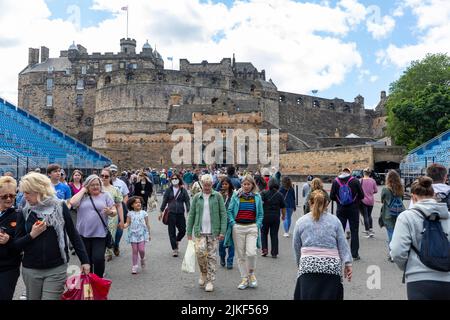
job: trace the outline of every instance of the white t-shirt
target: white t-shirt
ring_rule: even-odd
[[[114,182],[113,180],[113,186],[117,187],[121,193],[124,197],[128,195],[129,194],[129,190],[125,182],[118,178],[116,178]]]
[[[203,193],[204,203],[202,220],[201,233],[208,234],[212,233],[211,222],[210,210],[209,206],[209,202],[210,194],[207,194],[209,195]]]

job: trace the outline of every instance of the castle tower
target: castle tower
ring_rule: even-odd
[[[73,44],[69,47],[68,52],[68,56],[69,60],[72,60],[76,59],[79,53],[78,47],[74,44],[76,43],[74,41]]]
[[[136,41],[135,39],[127,38],[121,38],[120,41],[121,53],[130,54],[135,54],[136,52]]]

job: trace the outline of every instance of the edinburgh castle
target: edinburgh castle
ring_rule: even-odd
[[[309,153],[329,149],[343,150],[349,146],[364,145],[384,137],[385,118],[384,103],[387,95],[382,91],[379,106],[374,110],[364,108],[364,97],[358,95],[351,103],[338,98],[328,99],[306,95],[279,91],[271,79],[267,80],[265,70],[258,71],[251,62],[236,62],[234,58],[224,58],[218,63],[193,63],[181,58],[179,70],[164,69],[163,57],[146,42],[140,53],[136,52],[136,39],[120,39],[120,52],[90,53],[81,45],[71,45],[68,50],[61,51],[59,58],[49,58],[49,48],[34,49],[30,47],[28,66],[19,74],[18,105],[50,124],[111,157],[115,162],[124,167],[142,166],[143,159],[150,166],[171,166],[171,151],[176,142],[171,140],[173,130],[182,128],[192,131],[195,121],[201,121],[204,129],[211,127],[222,129],[279,129],[281,158],[287,171],[292,170],[303,171],[300,167],[291,164],[290,154]],[[356,166],[368,165],[374,167],[374,151]],[[383,153],[392,154],[385,146]],[[312,170],[309,165],[304,171]],[[338,167],[345,164],[334,163]]]

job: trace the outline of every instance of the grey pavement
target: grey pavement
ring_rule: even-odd
[[[297,269],[295,264],[292,246],[292,237],[288,238],[283,237],[284,231],[280,225],[279,239],[280,253],[277,259],[258,256],[257,261],[256,275],[258,280],[258,287],[253,289],[239,290],[237,286],[241,280],[235,259],[233,270],[228,270],[218,265],[215,285],[213,293],[207,293],[197,285],[199,275],[198,265],[194,274],[182,273],[181,266],[183,257],[187,244],[187,236],[180,244],[180,255],[176,258],[172,257],[168,234],[167,227],[157,220],[157,211],[150,214],[151,240],[146,246],[146,255],[147,267],[137,275],[131,275],[131,247],[125,241],[125,232],[121,244],[121,253],[119,257],[114,257],[112,261],[107,263],[105,277],[112,280],[112,285],[109,298],[130,300],[147,299],[177,300],[182,299],[202,300],[206,299],[241,300],[251,299],[262,300],[291,300],[295,289]],[[344,281],[344,299],[349,300],[402,300],[406,299],[406,287],[402,283],[402,273],[396,265],[387,260],[387,248],[386,241],[387,237],[385,229],[380,229],[377,222],[381,206],[380,199],[381,187],[379,187],[373,214],[375,237],[367,239],[362,232],[365,228],[360,223],[360,252],[361,260],[353,263],[353,278],[351,282]],[[303,199],[299,199],[299,205],[292,219],[291,234],[296,220],[303,214],[302,209]],[[23,283],[20,278],[14,295],[16,300],[24,291]],[[75,258],[70,263],[75,265],[79,261]],[[329,191],[330,185],[326,184],[325,188]],[[302,183],[298,186],[300,195]]]

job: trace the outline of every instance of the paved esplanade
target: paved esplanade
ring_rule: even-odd
[[[173,258],[168,237],[167,227],[157,220],[157,211],[150,216],[151,236],[152,240],[146,245],[146,253],[147,265],[144,271],[136,275],[131,275],[131,247],[125,241],[126,231],[121,243],[121,255],[106,264],[106,277],[112,280],[112,286],[109,299],[125,299],[129,300],[140,299],[225,299],[229,300],[258,299],[292,299],[295,286],[297,269],[295,264],[292,247],[292,237],[284,239],[281,224],[279,235],[280,252],[277,259],[258,256],[256,274],[258,281],[258,288],[242,290],[236,288],[241,280],[235,259],[233,270],[228,270],[219,265],[214,286],[214,292],[208,293],[198,286],[199,271],[196,265],[196,274],[189,274],[181,272],[181,265],[187,242],[186,236],[180,244],[180,254],[178,258]],[[376,202],[373,212],[375,238],[365,239],[363,233],[364,227],[360,223],[360,252],[361,260],[353,263],[353,280],[349,283],[345,279],[344,286],[344,298],[348,300],[357,299],[363,300],[382,299],[406,299],[406,287],[401,283],[402,273],[395,264],[391,263],[387,260],[386,237],[386,229],[380,229],[377,223],[381,206],[380,202],[381,186],[375,196]],[[16,300],[24,291],[23,281],[19,279],[15,295]],[[299,206],[293,217],[293,225],[302,213],[302,205],[303,201],[299,201]],[[376,273],[380,275],[379,287],[375,278]],[[326,184],[325,187],[328,191],[332,185]],[[301,197],[301,183],[298,189]],[[74,263],[78,259],[74,258],[70,261]],[[368,289],[368,281],[370,286],[375,289]],[[158,196],[160,206],[161,197]]]

